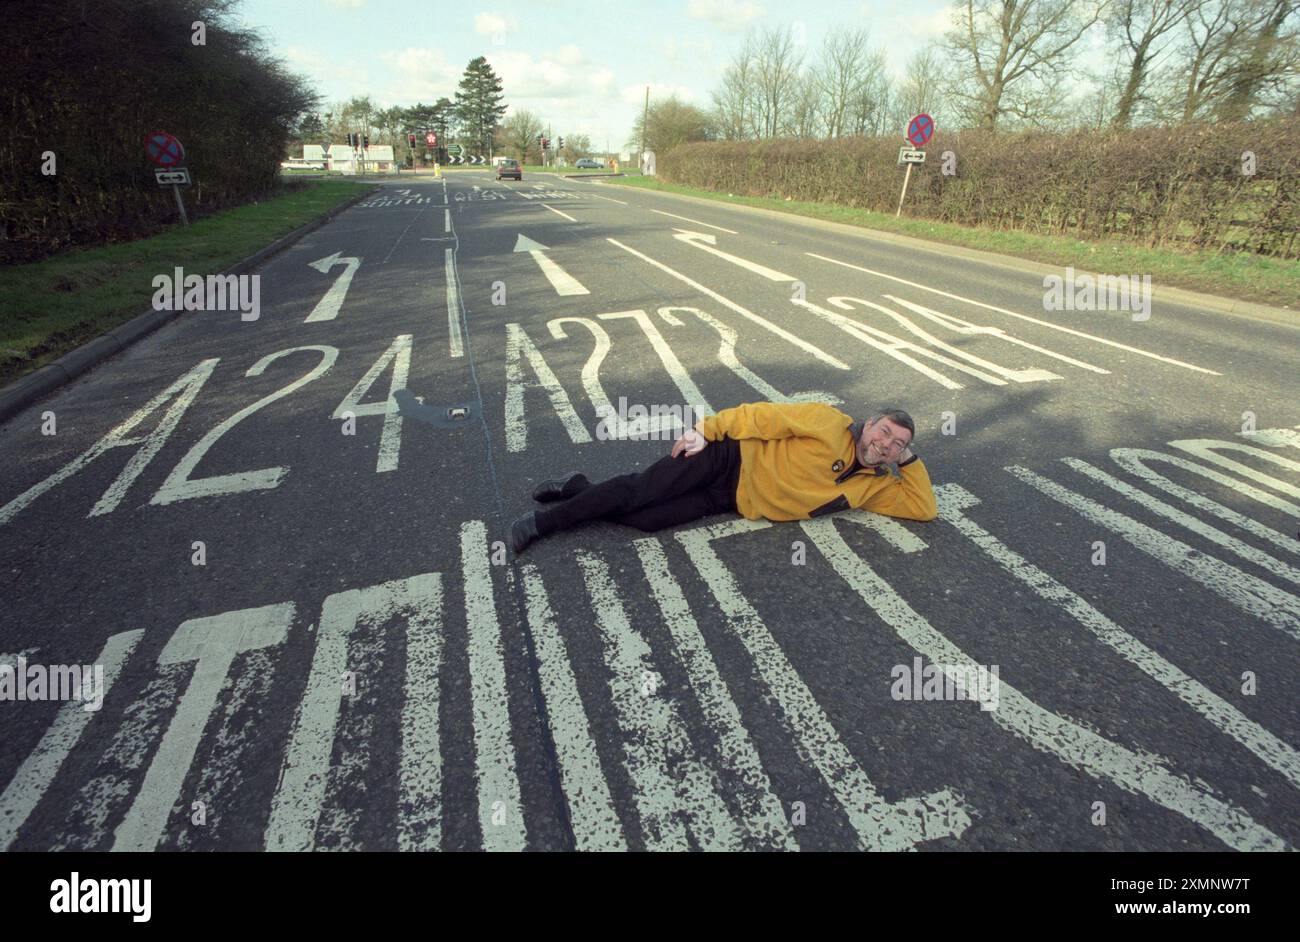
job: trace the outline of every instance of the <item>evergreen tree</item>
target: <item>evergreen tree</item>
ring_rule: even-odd
[[[485,153],[490,151],[493,138],[507,107],[502,102],[502,82],[482,55],[469,62],[458,88],[453,110],[465,142],[475,151]]]

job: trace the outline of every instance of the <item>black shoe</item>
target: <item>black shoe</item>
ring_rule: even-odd
[[[512,545],[516,555],[521,554],[530,543],[539,538],[539,534],[536,524],[535,513],[531,512],[513,522],[511,532]]]
[[[581,472],[570,475],[565,481],[557,480],[545,481],[536,487],[532,495],[533,499],[538,502],[547,503],[570,498],[575,496],[591,484]]]

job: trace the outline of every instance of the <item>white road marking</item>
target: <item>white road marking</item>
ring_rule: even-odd
[[[303,323],[310,323],[332,320],[336,318],[355,274],[363,260],[357,257],[340,257],[342,252],[336,252],[332,255],[312,262],[308,266],[327,274],[331,268],[340,264],[345,265],[345,269],[336,279],[328,291],[315,306]]]
[[[978,713],[1066,763],[1182,815],[1211,833],[1236,850],[1286,850],[1290,844],[1256,822],[1244,811],[1170,771],[1158,757],[1136,753],[1037,705],[1000,676],[998,709]],[[963,665],[975,662],[922,617],[861,559],[837,532],[832,517],[800,523],[835,570],[907,645],[936,665]],[[852,512],[860,522],[875,527],[874,515],[863,511]],[[889,530],[879,531],[889,539]]]
[[[1289,534],[1281,533],[1176,483],[1148,467],[1146,462],[1158,462],[1170,464],[1214,481],[1241,494],[1295,517],[1300,517],[1300,507],[1266,492],[1207,467],[1180,457],[1143,449],[1118,448],[1110,451],[1110,458],[1124,469],[1205,512],[1216,515],[1281,548],[1293,552],[1299,552],[1300,548]]]
[[[971,822],[964,800],[947,790],[893,802],[884,800],[843,743],[830,720],[815,699],[711,545],[713,540],[770,527],[770,522],[740,520],[678,532],[677,537],[717,601],[730,627],[746,647],[760,675],[783,714],[785,727],[802,759],[816,767],[857,834],[860,850],[911,850],[921,841],[963,834]]]
[[[535,643],[539,678],[556,750],[563,793],[567,803],[577,851],[603,851],[626,850],[627,844],[602,768],[563,638],[556,627],[555,618],[539,573],[533,564],[523,564],[521,568],[529,624]],[[513,571],[506,570],[507,582],[513,581]]]
[[[740,234],[736,231],[721,227],[663,211],[651,209],[650,212],[689,222],[695,225],[699,225],[725,232],[732,235]]]
[[[955,300],[970,304],[1106,345],[1187,369],[1212,375],[1223,375],[1217,372],[1123,344],[1047,321],[1014,312],[1007,309],[977,301],[894,276],[830,258],[815,253],[805,252],[810,256],[824,261],[898,282],[918,289],[928,291]]]
[[[811,391],[796,393],[788,396],[781,392],[742,363],[734,350],[739,336],[733,329],[700,309],[682,306],[667,306],[658,309],[657,314],[670,325],[679,327],[684,325],[672,312],[683,311],[690,312],[719,333],[720,341],[717,357],[719,362],[756,391],[763,400],[782,403],[805,402],[820,402],[836,406],[843,405],[843,399],[823,391]]]
[[[258,607],[185,621],[170,638],[157,659],[160,667],[195,661],[192,677],[164,736],[153,757],[137,796],[114,834],[113,851],[152,851],[158,846],[179,796],[207,723],[236,656],[256,649],[283,644],[295,612],[292,602]]]
[[[517,253],[526,252],[532,257],[558,295],[563,296],[573,296],[590,294],[588,289],[545,254],[547,247],[528,238],[522,234],[518,234],[513,252]]]
[[[507,323],[505,419],[504,418],[507,453],[526,450],[528,425],[525,412],[524,392],[527,387],[540,388],[546,392],[553,408],[574,444],[592,442],[591,435],[575,411],[571,401],[552,370],[518,323]],[[536,383],[524,383],[520,357],[526,357],[537,379]]]
[[[682,403],[691,407],[698,418],[704,418],[714,412],[702,392],[693,381],[686,369],[667,343],[657,327],[643,310],[634,310],[599,314],[601,320],[626,319],[633,319],[641,328],[671,379],[683,396]],[[633,422],[633,427],[639,423]]]
[[[135,480],[172,435],[181,419],[213,372],[219,358],[205,359],[189,370],[79,456],[59,470],[26,490],[0,508],[0,525],[6,524],[41,495],[75,474],[112,448],[138,445],[142,446],[131,458],[87,516],[109,513],[118,506]],[[130,439],[126,435],[175,395],[175,399],[152,432],[140,438]]]
[[[661,270],[680,281],[703,293],[736,312],[831,366],[843,370],[851,369],[847,364],[810,343],[786,331],[782,328],[664,264],[612,238],[608,238],[607,241]]]
[[[722,760],[741,787],[732,794],[741,811],[743,827],[766,849],[799,850],[791,826],[735,704],[701,633],[680,585],[672,575],[664,549],[657,538],[649,537],[633,541],[648,582],[673,640],[675,654],[687,673],[705,719],[718,736]]]
[[[502,630],[495,607],[486,526],[482,521],[468,521],[461,526],[461,554],[468,633],[468,653],[479,805],[478,814],[484,849],[494,851],[521,851],[525,848],[526,837],[508,706],[508,692],[502,645]]]
[[[1300,640],[1300,599],[1218,559],[1204,554],[1177,540],[1020,466],[1010,466],[1006,471],[1094,523],[1106,527],[1119,535],[1131,545],[1184,575],[1250,614]]]
[[[0,795],[0,853],[7,851],[22,826],[45,794],[73,747],[81,738],[96,713],[85,709],[86,704],[79,700],[70,700],[60,708],[53,721],[30,754],[26,757]],[[119,676],[123,665],[133,652],[144,633],[142,628],[109,636],[103,649],[93,663],[103,667],[103,689],[97,693],[105,698]],[[13,663],[12,658],[0,656],[0,663]]]
[[[1262,444],[1277,447],[1291,446],[1300,449],[1300,425],[1295,428],[1283,428],[1259,429],[1254,432],[1238,433],[1243,437],[1257,444]]]
[[[1294,784],[1300,787],[1300,753],[1294,748],[1138,640],[1067,587],[1014,551],[965,515],[965,511],[982,503],[978,498],[957,484],[944,484],[935,488],[940,516],[1011,574],[1023,582],[1040,597],[1056,605],[1071,616],[1095,637],[1204,717],[1219,730],[1234,739]]]
[[[554,213],[572,222],[578,222],[575,218],[545,203],[540,204],[545,208]]]
[[[658,678],[650,648],[640,634],[631,628],[624,608],[615,591],[606,562],[582,551],[577,554],[600,632],[611,695],[623,734],[623,759],[632,783],[647,850],[690,850],[690,835],[705,850],[741,850],[740,834],[720,793],[716,775],[702,763],[690,740],[675,699],[652,678]]]
[[[206,433],[185,455],[172,470],[151,499],[150,504],[160,506],[195,498],[220,496],[278,487],[290,469],[286,465],[200,478],[191,477],[202,458],[219,439],[253,413],[324,375],[331,369],[338,356],[337,348],[321,345],[308,345],[274,352],[257,361],[246,373],[247,377],[261,376],[270,364],[281,358],[303,352],[320,354],[321,359],[312,369],[287,385],[237,412]]]
[[[1060,459],[1066,465],[1138,503],[1155,514],[1171,521],[1189,530],[1282,578],[1300,584],[1300,571],[1293,567],[1156,498],[1125,482],[1118,479],[1079,459],[1068,457]]]
[[[588,195],[603,200],[617,203],[621,205],[629,205],[627,202],[611,198],[598,195],[599,194],[586,194]]]
[[[405,693],[402,714],[397,831],[398,850],[403,851],[441,850],[442,768],[439,714],[443,635],[443,594],[441,573],[428,573],[388,584],[392,609],[402,608],[409,611],[406,627],[406,668]],[[382,620],[390,611],[386,611],[376,619]]]
[[[961,334],[990,336],[1022,347],[1080,368],[1104,375],[1109,375],[1111,371],[1070,357],[1027,342],[1007,334],[1000,328],[972,323],[913,303],[886,293],[884,297],[928,319],[941,324]],[[834,304],[843,299],[831,298],[828,303]],[[900,317],[900,322],[906,325],[911,323]]]
[[[455,269],[454,249],[448,246],[445,250],[446,299],[448,312],[449,353],[452,358],[464,356],[464,351],[461,324],[461,311],[460,294]]]
[[[451,232],[451,218],[450,209],[446,208],[444,211],[444,232]]]
[[[1300,463],[1256,447],[1235,442],[1206,439],[1188,439],[1168,442],[1170,446],[1192,454],[1204,460],[1229,469],[1235,473],[1259,482],[1294,497],[1300,497],[1300,487],[1258,471],[1251,467],[1218,454],[1217,449],[1240,452],[1262,458],[1294,472],[1300,472]]]
[[[680,229],[675,229],[674,239],[695,247],[737,266],[753,272],[769,280],[776,282],[792,282],[798,280],[793,277],[746,259],[715,249],[717,238],[709,234]]]
[[[396,401],[393,397],[395,392],[406,389],[410,366],[413,335],[406,334],[398,336],[336,408],[331,417],[336,420],[343,419],[345,413],[350,412],[356,417],[382,415],[384,419],[376,465],[376,473],[397,470],[399,461],[402,426],[402,417]],[[386,396],[380,401],[365,403],[360,402],[390,363],[393,363],[393,373]]]

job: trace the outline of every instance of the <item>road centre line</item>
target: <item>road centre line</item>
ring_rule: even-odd
[[[601,196],[597,194],[586,194],[588,195],[603,200],[617,203],[621,205],[629,205],[627,202],[607,197]]]
[[[690,222],[696,225],[701,225],[731,234],[739,234],[738,232],[711,224],[706,223],[686,217],[658,210],[652,209],[648,211],[673,218]]]
[[[545,203],[540,204],[552,212],[572,222],[577,222],[577,220],[565,213],[564,213]]]
[[[449,349],[451,358],[464,356],[463,341],[460,324],[460,296],[454,266],[454,249],[448,246],[445,250],[446,299],[448,312]]]
[[[1217,376],[1221,373],[1143,350],[1040,319],[1021,314],[996,306],[977,301],[901,278],[810,252],[803,254],[831,263],[898,282],[922,290],[928,291],[955,300],[970,304],[1110,346],[1195,371]]]
[[[664,264],[612,238],[607,238],[607,241],[650,264],[708,296],[812,355],[823,362],[843,371],[851,369],[847,364],[810,343],[786,331],[782,328]]]

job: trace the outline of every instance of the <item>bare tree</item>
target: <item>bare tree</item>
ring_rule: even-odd
[[[707,140],[715,136],[712,118],[708,113],[689,103],[681,101],[675,96],[651,102],[648,111],[645,136],[645,149],[653,151],[660,157],[680,144],[692,141]],[[637,114],[628,144],[633,145],[642,140],[643,115]]]
[[[850,103],[858,96],[861,86],[867,79],[869,32],[864,29],[832,30],[824,40],[820,62],[814,74],[820,93],[827,137],[836,138],[846,133],[846,124]]]
[[[791,27],[776,27],[763,32],[757,40],[754,68],[758,95],[760,135],[766,137],[775,137],[786,123],[786,113],[791,107],[796,94],[803,56],[797,48]]]
[[[913,53],[905,68],[905,76],[896,88],[893,103],[887,123],[887,129],[902,129],[905,122],[917,114],[929,113],[938,125],[942,118],[940,104],[944,86],[947,82],[942,66],[939,48],[932,43]]]
[[[862,77],[848,103],[845,118],[845,133],[859,135],[877,135],[885,132],[893,120],[895,95],[886,71],[886,56],[883,49],[877,49],[867,54],[863,68]]]
[[[814,138],[822,136],[824,116],[824,106],[820,84],[813,73],[805,73],[797,77],[795,90],[790,102],[782,132],[789,135],[801,138]]]
[[[945,50],[962,72],[965,81],[951,91],[964,101],[976,125],[994,131],[1005,115],[1029,124],[1049,124],[1064,97],[1061,76],[1078,74],[1069,57],[1070,50],[1100,17],[1110,0],[966,0],[953,14],[954,28],[945,35]]]
[[[1152,64],[1163,48],[1160,39],[1181,25],[1200,0],[1117,0],[1106,21],[1108,35],[1119,43],[1124,79],[1111,125],[1116,128],[1128,127],[1141,100]]]
[[[755,121],[758,110],[757,97],[754,41],[752,33],[724,71],[720,88],[714,91],[712,95],[716,125],[721,136],[729,140],[742,140],[757,136]]]
[[[1177,122],[1211,119],[1230,95],[1237,77],[1237,65],[1250,44],[1252,23],[1257,17],[1257,0],[1197,0],[1191,13],[1184,21],[1184,29],[1175,54],[1161,71],[1157,82],[1161,90],[1161,112],[1167,119]]]
[[[508,115],[500,127],[500,141],[506,153],[526,164],[529,154],[541,155],[537,138],[546,128],[540,117],[528,110],[515,110]],[[540,163],[540,156],[535,162]]]
[[[1258,13],[1251,25],[1251,33],[1233,70],[1233,76],[1225,99],[1216,112],[1216,117],[1225,120],[1240,120],[1249,116],[1256,105],[1261,103],[1269,92],[1284,92],[1300,72],[1300,27],[1297,23],[1300,0],[1257,0],[1252,5]]]

